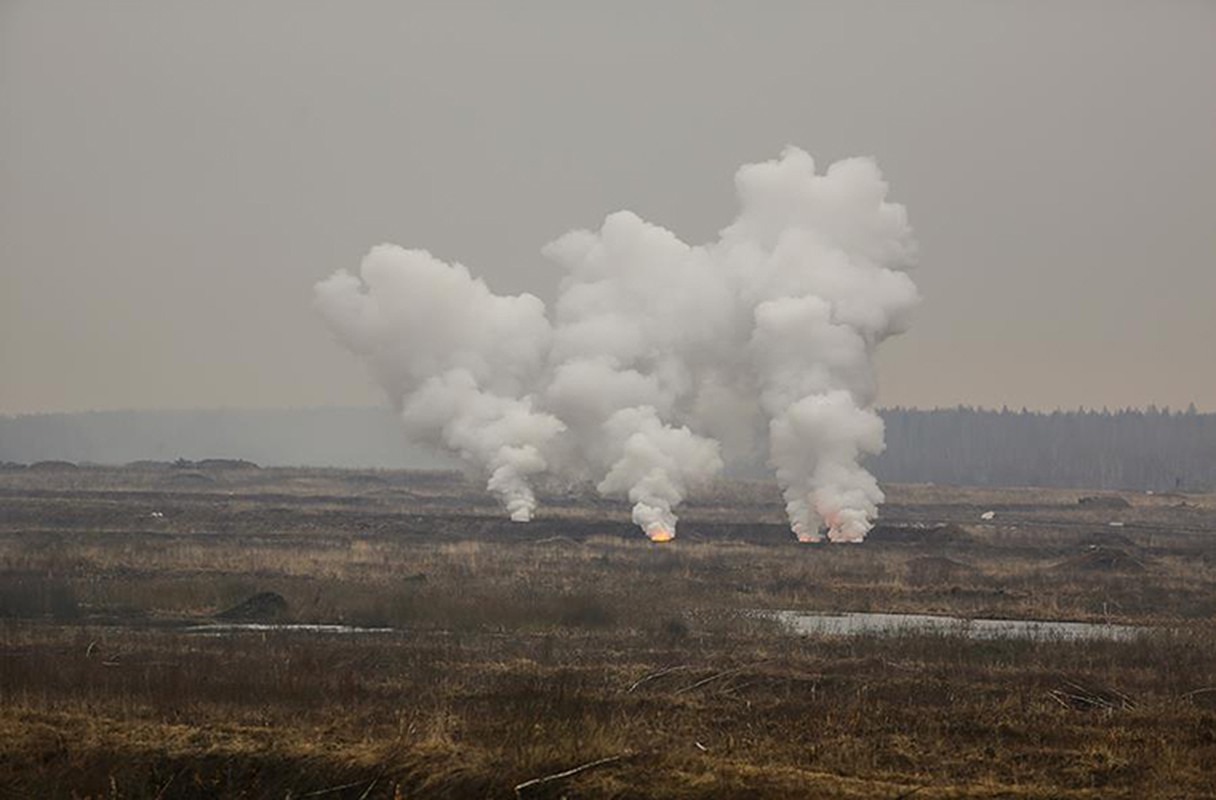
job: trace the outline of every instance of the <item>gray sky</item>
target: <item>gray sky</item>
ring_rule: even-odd
[[[380,392],[354,358],[333,342],[310,305],[312,284],[339,267],[355,268],[368,246],[388,240],[465,263],[498,290],[551,296],[559,273],[539,256],[539,247],[572,227],[597,227],[605,214],[626,207],[694,242],[707,240],[735,214],[732,174],[740,163],[774,157],[786,143],[805,147],[822,163],[848,155],[875,155],[917,230],[922,260],[915,277],[926,299],[911,332],[887,344],[880,358],[881,404],[1057,407],[1158,404],[1216,410],[1216,6],[1209,2],[574,3],[226,2],[9,0],[0,3],[0,413],[116,408],[305,406],[381,402]]]

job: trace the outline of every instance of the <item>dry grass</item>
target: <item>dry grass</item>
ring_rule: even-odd
[[[963,524],[965,540],[808,549],[746,522],[780,519],[762,487],[735,484],[688,510],[681,541],[656,548],[622,524],[619,509],[588,511],[574,495],[534,527],[503,524],[460,484],[392,473],[358,476],[329,471],[220,472],[182,488],[166,488],[166,471],[81,470],[71,474],[0,475],[0,794],[17,797],[437,797],[512,797],[515,784],[602,758],[628,757],[528,792],[534,797],[1195,797],[1216,795],[1216,576],[1205,497],[1182,508],[1136,497],[1120,535],[1146,568],[1140,573],[1079,569],[1070,560],[1109,528],[1067,493],[986,492],[896,486],[889,518]],[[739,612],[755,608],[939,611],[957,614],[1169,623],[1166,631],[1123,642],[979,641],[944,635],[800,637]],[[389,626],[395,632],[352,636],[278,632],[215,636],[187,633],[181,622],[204,619],[260,590],[281,593],[294,621]],[[977,524],[978,513],[998,504],[994,525]]]

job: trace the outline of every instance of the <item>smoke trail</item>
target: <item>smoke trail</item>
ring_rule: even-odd
[[[365,358],[403,417],[409,435],[421,442],[445,448],[488,473],[487,488],[499,495],[514,521],[529,521],[536,505],[529,479],[549,467],[544,453],[566,428],[556,416],[533,409],[533,400],[525,391],[542,373],[551,334],[543,303],[534,296],[498,297],[460,265],[448,265],[425,252],[381,244],[362,261],[359,279],[342,270],[316,286],[316,304],[337,336],[352,350]]]
[[[741,213],[712,243],[696,247],[626,211],[611,214],[598,231],[574,230],[544,248],[544,254],[567,271],[551,316],[534,296],[497,297],[461,265],[444,263],[424,252],[382,244],[365,257],[358,278],[343,271],[316,285],[316,304],[340,340],[366,360],[395,403],[412,437],[450,450],[483,472],[514,520],[528,520],[536,509],[531,479],[546,472],[594,479],[599,493],[631,500],[634,521],[656,540],[673,536],[682,499],[731,464],[769,463],[784,495],[792,529],[801,540],[821,539],[860,541],[871,526],[883,493],[858,460],[883,448],[882,420],[871,410],[876,388],[872,354],[884,339],[905,329],[918,292],[904,271],[914,263],[915,249],[903,206],[886,201],[887,186],[871,159],[840,160],[819,175],[809,154],[789,147],[780,159],[742,167],[735,178]]]

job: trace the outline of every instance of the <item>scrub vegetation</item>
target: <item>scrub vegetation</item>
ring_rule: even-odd
[[[547,487],[537,520],[525,525],[504,521],[495,503],[455,474],[271,469],[223,463],[0,472],[0,795],[19,797],[170,798],[302,798],[1137,797],[1212,796],[1216,786],[1216,496],[891,485],[879,525],[862,545],[799,545],[789,533],[775,488],[743,482],[724,483],[684,508],[676,542],[651,544],[628,519],[628,510],[567,487]],[[1128,641],[973,640],[960,633],[801,637],[753,612],[760,609],[880,611],[1140,624],[1152,630]],[[367,628],[360,631],[291,628],[311,623]],[[206,627],[245,623],[253,630]]]

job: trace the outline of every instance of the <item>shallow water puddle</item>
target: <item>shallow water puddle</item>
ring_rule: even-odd
[[[263,633],[274,632],[353,635],[358,634],[386,634],[400,632],[396,629],[385,627],[365,627],[337,624],[282,624],[260,623],[208,623],[189,626],[182,631],[186,633],[218,636],[241,633]]]
[[[907,633],[945,633],[977,639],[1111,640],[1129,640],[1148,631],[1144,626],[1075,622],[992,619],[971,619],[939,615],[851,612],[804,612],[788,610],[763,610],[756,614],[785,624],[797,634],[850,635],[873,633],[888,635]]]

